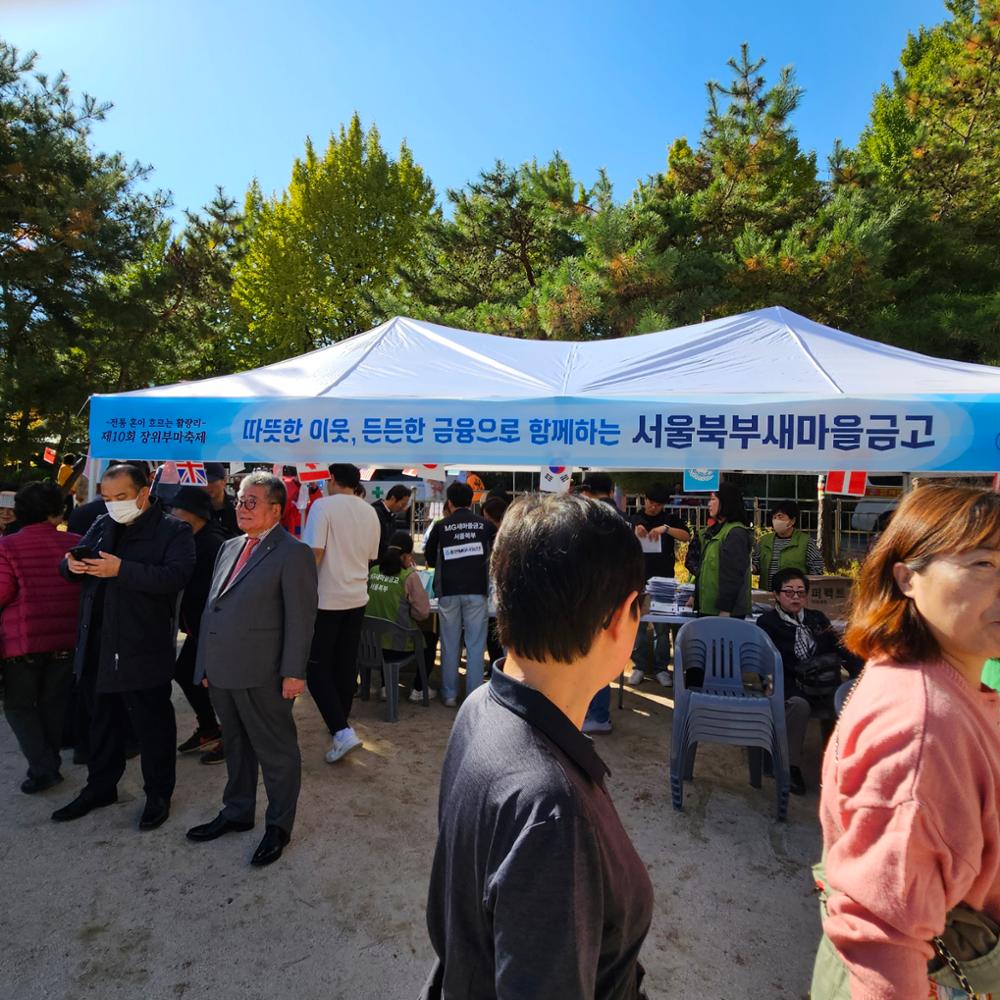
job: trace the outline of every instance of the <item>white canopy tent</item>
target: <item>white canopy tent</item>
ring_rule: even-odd
[[[615,469],[698,468],[815,472],[846,468],[874,471],[992,471],[998,465],[997,432],[1000,427],[1000,369],[933,358],[870,341],[819,324],[779,306],[681,328],[606,342],[527,341],[455,329],[398,317],[370,331],[305,355],[239,374],[91,398],[91,449],[96,457],[293,462],[346,460],[384,466],[439,463],[472,468],[538,468],[545,465]]]

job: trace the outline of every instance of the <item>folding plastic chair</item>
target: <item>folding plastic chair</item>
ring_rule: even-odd
[[[407,628],[388,620],[365,616],[363,624],[357,662],[361,677],[360,695],[363,701],[370,698],[371,676],[374,671],[381,670],[386,690],[387,722],[398,722],[399,682],[401,668],[412,662],[416,667],[422,682],[423,706],[429,706],[429,693],[424,654],[425,644],[422,630],[418,628]],[[386,660],[383,655],[384,648],[404,649],[410,640],[413,644],[413,651],[403,658]],[[392,640],[388,647],[383,647],[383,636],[388,636]]]
[[[771,753],[777,790],[777,819],[786,819],[790,780],[784,706],[783,675],[779,653],[767,635],[751,622],[707,616],[683,625],[675,642],[674,709],[670,771],[673,807],[683,808],[683,780],[691,780],[698,743],[709,742],[750,747],[750,779],[755,788],[760,786],[760,755],[754,750]],[[695,668],[704,672],[702,688],[688,688],[684,671]],[[749,690],[743,681],[746,674],[758,676],[770,692]]]

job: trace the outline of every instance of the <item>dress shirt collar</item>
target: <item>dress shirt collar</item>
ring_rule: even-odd
[[[256,541],[261,542],[274,530],[281,527],[280,521],[263,532],[256,537]],[[252,537],[244,533],[243,537],[244,544]]]

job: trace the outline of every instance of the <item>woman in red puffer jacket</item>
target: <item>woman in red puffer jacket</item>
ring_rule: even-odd
[[[80,541],[80,535],[56,529],[62,518],[64,502],[60,489],[53,483],[36,482],[25,485],[15,496],[16,519],[21,528],[16,534],[0,538],[0,655],[3,659],[4,711],[28,763],[28,774],[20,789],[29,794],[47,789],[61,782],[59,754],[63,724],[72,682],[72,654],[76,641],[79,588],[62,578],[58,570],[65,553]]]

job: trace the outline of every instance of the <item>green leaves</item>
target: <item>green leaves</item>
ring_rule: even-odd
[[[398,265],[412,250],[433,206],[433,189],[404,142],[395,161],[384,152],[374,125],[365,133],[356,113],[347,128],[332,136],[322,157],[307,139],[304,157],[295,161],[288,189],[279,196],[265,199],[256,185],[252,185],[247,198],[247,250],[234,269],[233,298],[245,315],[255,348],[247,363],[261,364],[328,344],[368,328],[376,316],[375,300],[389,291]]]

